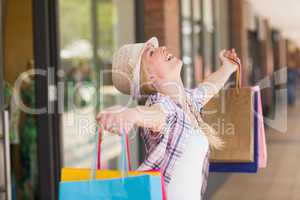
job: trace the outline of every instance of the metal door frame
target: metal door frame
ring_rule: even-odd
[[[39,199],[48,200],[58,199],[58,194],[61,163],[59,119],[56,89],[57,77],[55,75],[58,68],[59,59],[58,52],[59,48],[57,36],[58,32],[57,14],[58,10],[58,0],[33,0],[33,19],[34,51],[35,69],[47,72],[47,76],[39,76],[35,78],[36,108],[47,108],[47,113],[37,115],[37,129],[38,135],[37,139],[39,180]],[[49,75],[50,70],[53,74]],[[48,92],[53,92],[52,94]]]

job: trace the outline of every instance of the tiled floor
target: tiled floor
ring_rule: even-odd
[[[242,174],[230,176],[226,181],[210,199],[215,200],[300,200],[300,97],[295,107],[288,107],[287,133],[278,133],[278,131],[272,130],[267,130],[268,146],[268,168],[261,170],[256,174],[248,175]]]

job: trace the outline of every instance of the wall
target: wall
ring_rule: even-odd
[[[122,45],[127,44],[131,42],[133,43],[135,40],[135,32],[132,30],[135,30],[135,26],[134,21],[135,23],[134,16],[135,18],[134,11],[134,0],[125,0],[127,1],[121,0],[116,0],[112,2],[114,2],[117,9],[117,24],[114,30],[114,34],[116,34],[115,40],[117,40],[117,47],[119,47]]]
[[[5,80],[12,84],[21,72],[25,71],[27,67],[28,61],[33,58],[33,44],[32,21],[32,0],[8,0],[6,3],[6,9],[5,7],[6,14],[4,18],[4,51],[5,63],[4,74]]]
[[[285,40],[283,36],[280,32],[276,31],[273,31],[273,49],[274,67],[274,71],[276,71],[282,68],[287,66],[286,55],[286,51]]]
[[[180,28],[179,1],[171,0],[144,0],[144,24],[145,34],[147,39],[153,36],[157,36],[161,45],[167,46],[170,51],[176,56],[180,57]]]
[[[248,68],[248,44],[247,25],[245,22],[245,18],[247,15],[247,7],[246,1],[242,0],[230,0],[228,1],[229,17],[229,21],[230,47],[235,48],[241,60],[242,64],[242,73],[244,78],[243,79],[243,83],[244,85],[248,85],[248,79],[250,72]]]

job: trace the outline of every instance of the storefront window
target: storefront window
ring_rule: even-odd
[[[220,44],[219,44],[221,39],[223,39],[223,37],[217,40],[216,35],[217,37],[215,25],[216,21],[216,7],[221,5],[220,0],[181,0],[182,38],[182,57],[184,64],[184,78],[186,86],[189,87],[193,86],[199,83],[214,70],[217,63],[215,50],[219,50],[219,46],[225,46]],[[224,13],[218,13],[218,20],[222,20],[220,16]]]
[[[182,57],[184,65],[184,71],[183,78],[187,87],[191,87],[197,82],[201,79],[202,73],[202,61],[200,49],[201,50],[200,44],[201,46],[201,0],[181,0],[181,27],[182,37]],[[195,71],[195,78],[193,75]]]
[[[203,75],[203,58],[202,54],[203,54],[202,46],[201,46],[203,42],[201,41],[202,37],[202,26],[201,22],[202,18],[202,0],[193,0],[193,22],[194,20],[193,27],[193,33],[194,31],[193,38],[193,42],[194,56],[193,61],[194,59],[194,72],[195,84],[197,84],[202,81]]]
[[[194,3],[199,1],[186,0],[182,0],[181,3],[181,22],[182,44],[182,58],[184,66],[184,70],[183,79],[185,83],[186,87],[192,87],[194,83],[193,75],[195,62],[195,52],[197,52],[197,46],[199,45],[200,37],[198,40],[196,32],[200,32],[200,28],[197,25],[197,18],[200,19],[200,9],[196,9]],[[195,13],[193,9],[195,9]],[[200,8],[200,5],[198,5],[199,7]]]
[[[204,78],[210,74],[213,70],[214,64],[214,20],[213,5],[213,1],[209,0],[203,0],[203,47],[204,51],[203,54],[204,74]]]
[[[63,112],[61,116],[61,125],[63,144],[63,166],[86,167],[90,167],[92,162],[95,140],[95,115],[102,109],[117,104],[126,104],[129,97],[118,92],[112,85],[111,77],[112,57],[114,51],[122,45],[127,43],[131,43],[135,41],[134,5],[134,0],[92,0],[88,1],[74,0],[59,0],[60,46],[60,52],[61,62],[59,75],[64,88]],[[120,153],[119,136],[106,135],[104,140],[103,149],[103,161],[105,166],[114,168],[118,166],[118,156]],[[133,146],[137,146],[137,140],[132,138]],[[132,159],[137,158],[137,150],[135,150],[136,155]],[[137,159],[132,163],[137,165]]]
[[[228,15],[229,10],[228,1],[226,0],[214,0],[213,2],[213,6],[212,10],[214,11],[213,14],[214,19],[213,28],[213,39],[214,53],[213,64],[213,70],[216,70],[220,64],[219,59],[219,53],[222,49],[226,49],[230,48],[229,46],[230,42],[229,31],[229,13]]]

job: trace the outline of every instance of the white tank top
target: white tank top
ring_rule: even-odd
[[[198,200],[202,199],[201,194],[201,189],[203,180],[202,173],[203,166],[205,157],[207,153],[209,148],[209,144],[207,138],[202,133],[199,129],[193,129],[193,133],[186,140],[186,145],[183,153],[181,157],[177,161],[174,167],[173,176],[170,183],[169,183],[167,188],[168,200]]]

